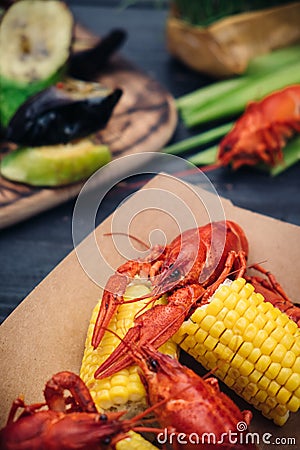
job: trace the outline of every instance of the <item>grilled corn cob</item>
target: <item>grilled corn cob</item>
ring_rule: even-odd
[[[110,377],[99,380],[94,378],[94,373],[101,363],[107,359],[107,358],[119,344],[120,340],[110,332],[106,332],[98,348],[94,350],[91,344],[91,340],[100,305],[100,301],[93,310],[91,321],[88,330],[80,374],[90,391],[93,399],[97,407],[102,410],[124,410],[128,411],[126,417],[131,417],[146,408],[146,394],[145,389],[139,377],[137,366],[134,365],[126,369],[120,371]],[[150,289],[146,286],[141,284],[132,284],[127,289],[124,297],[125,303],[119,306],[117,312],[110,322],[109,329],[113,330],[120,338],[124,337],[128,329],[133,326],[134,317],[143,307],[150,300],[148,299],[126,304],[126,300],[137,298],[149,293]],[[177,357],[177,346],[171,339],[160,348],[162,352],[174,357]]]
[[[290,412],[296,412],[300,405],[300,331],[296,324],[269,302],[265,302],[262,295],[254,292],[253,286],[240,277],[228,285],[224,284],[218,289],[208,304],[198,308],[173,337],[180,347],[209,370],[215,369],[214,374],[243,398],[280,426],[286,422]]]
[[[116,444],[116,450],[129,450],[127,449],[134,450],[157,450],[157,447],[145,439],[139,434],[132,431],[127,432],[128,436],[127,438],[123,439]]]

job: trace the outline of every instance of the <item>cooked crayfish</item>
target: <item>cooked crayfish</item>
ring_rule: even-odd
[[[197,305],[205,303],[231,272],[235,278],[242,277],[246,269],[246,259],[248,252],[248,244],[244,232],[236,223],[229,221],[219,221],[197,228],[188,230],[179,235],[161,252],[156,246],[151,253],[149,258],[143,261],[129,261],[122,265],[113,276],[109,279],[104,292],[101,305],[93,333],[92,345],[96,348],[99,344],[108,325],[119,304],[123,302],[123,297],[129,278],[133,278],[137,274],[147,274],[152,282],[152,291],[147,297],[151,297],[151,302],[161,297],[164,293],[168,292],[168,305],[156,305],[137,317],[135,321],[135,326],[128,331],[124,339],[117,348],[95,373],[96,378],[101,374],[101,378],[109,375],[128,366],[132,361],[132,357],[126,350],[126,343],[151,343],[156,349],[169,339],[179,328],[184,320]],[[166,324],[173,324],[166,328]],[[224,247],[221,246],[224,238]]]
[[[139,374],[146,388],[149,405],[157,405],[154,410],[160,425],[165,428],[164,432],[157,435],[158,443],[170,443],[175,450],[180,449],[230,450],[234,448],[238,450],[257,448],[251,444],[246,444],[243,434],[239,430],[241,422],[245,431],[250,423],[253,414],[249,410],[241,411],[237,406],[227,395],[220,391],[217,379],[213,377],[202,378],[189,368],[180,364],[178,360],[157,351],[151,346],[146,344],[130,350],[135,361],[143,371]]]
[[[143,413],[130,420],[119,420],[125,412],[114,412],[102,414],[97,411],[88,389],[81,379],[74,373],[66,371],[55,374],[46,384],[44,394],[46,402],[26,405],[21,397],[17,398],[12,405],[7,424],[0,432],[0,450],[69,450],[73,449],[84,450],[98,450],[106,447],[110,444],[115,449],[115,443],[124,438],[128,430],[143,431],[151,431],[146,427],[137,427],[133,425],[142,418]],[[68,389],[73,396],[69,398],[64,398],[64,389]],[[21,415],[15,420],[16,414],[19,408],[23,408]],[[45,405],[49,409],[42,409]]]
[[[300,132],[300,85],[293,85],[269,95],[262,100],[257,102],[251,102],[247,107],[244,114],[237,120],[233,128],[224,138],[220,143],[217,161],[215,165],[205,167],[204,171],[219,166],[225,166],[231,164],[234,169],[236,169],[243,165],[255,165],[259,163],[264,163],[269,166],[273,166],[283,161],[283,154],[282,150],[289,138],[296,132]]]
[[[248,244],[244,231],[235,222],[227,221],[225,222],[215,222],[196,229],[187,230],[173,240],[163,251],[159,247],[155,247],[150,254],[149,258],[142,261],[129,261],[122,265],[108,281],[103,296],[101,305],[93,333],[92,345],[96,348],[99,344],[106,329],[119,304],[123,303],[123,296],[129,279],[137,274],[148,275],[152,283],[152,290],[149,295],[151,303],[168,292],[168,303],[164,305],[155,305],[150,309],[138,315],[135,320],[135,326],[129,329],[123,340],[110,356],[101,365],[95,373],[95,378],[104,378],[128,366],[133,362],[132,357],[126,350],[126,344],[135,343],[142,345],[149,343],[157,349],[171,337],[178,330],[185,319],[199,306],[205,304],[228,275],[234,278],[243,277],[247,268]],[[264,295],[265,299],[284,312],[299,325],[300,309],[290,300],[272,274],[257,265],[254,267],[269,277],[262,283],[258,277],[247,277],[257,290]],[[222,244],[222,237],[225,229],[225,243],[220,255],[219,249]]]

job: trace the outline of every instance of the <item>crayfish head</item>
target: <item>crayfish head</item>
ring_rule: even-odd
[[[205,261],[206,251],[205,247],[201,239],[199,227],[185,231],[174,239],[169,246],[168,252],[160,273],[155,280],[153,292],[151,294],[157,295],[169,292],[175,288],[192,282],[197,282]]]

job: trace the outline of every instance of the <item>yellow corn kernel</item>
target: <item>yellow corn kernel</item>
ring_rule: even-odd
[[[294,395],[292,395],[292,396],[289,401],[288,400],[287,406],[291,412],[297,412],[300,406],[300,399],[298,398]]]
[[[270,302],[265,302],[263,296],[255,292],[253,287],[242,278],[231,283],[221,286],[210,300],[205,317],[205,308],[201,308],[201,321],[197,321],[197,309],[190,319],[197,325],[197,330],[191,331],[198,339],[198,343],[189,353],[208,369],[216,369],[215,374],[231,388],[257,408],[266,416],[278,424],[283,425],[287,419],[290,411],[294,411],[299,408],[300,396],[300,333],[297,327],[285,314],[278,310]],[[183,337],[180,346],[189,352],[185,341],[189,342],[188,337]],[[189,329],[185,326],[184,330],[189,334]],[[208,349],[204,354],[203,348]]]
[[[195,339],[194,335],[190,335],[192,336],[188,336],[185,341],[186,345],[189,349],[193,349],[197,343],[197,341]]]
[[[205,353],[204,357],[207,363],[209,368],[215,368],[218,362],[218,357],[216,356],[211,352],[209,351]]]
[[[223,322],[218,320],[214,322],[209,331],[210,331],[211,336],[212,336],[215,338],[219,338],[224,331],[225,330],[225,326]]]
[[[228,328],[232,329],[236,322],[239,318],[240,317],[238,313],[237,312],[233,310],[229,310],[229,311],[226,316],[224,320],[224,324],[226,328]]]
[[[145,398],[146,393],[143,384],[139,383],[136,382],[136,380],[134,381],[129,381],[128,385],[127,386],[128,392],[128,396],[129,400],[133,402],[140,401]]]
[[[286,414],[282,415],[280,415],[272,413],[270,417],[272,418],[275,424],[279,426],[283,426],[287,421],[289,417],[289,411],[287,411]]]
[[[268,397],[268,395],[265,401],[265,404],[272,409],[273,409],[278,405],[276,399],[273,397]]]
[[[284,329],[284,327],[289,321],[289,317],[286,315],[281,315],[276,318],[276,322],[277,326],[283,327]]]
[[[207,349],[212,350],[215,348],[218,342],[219,341],[215,338],[209,335],[208,335],[204,342],[204,345]]]
[[[223,307],[223,302],[217,298],[216,299],[215,297],[214,302],[208,304],[206,310],[206,314],[212,315],[212,316],[216,317]],[[197,321],[197,322],[201,322],[198,319],[197,315],[197,311],[202,309],[200,308],[198,308],[194,314]]]
[[[238,334],[243,335],[246,328],[249,324],[249,321],[244,317],[240,317],[236,322],[233,327],[233,332]]]
[[[206,331],[201,328],[199,329],[198,329],[195,335],[196,341],[199,343],[203,343],[208,335],[207,331]]]
[[[300,373],[300,358],[298,355],[298,359],[297,357],[292,367],[292,371],[298,373]]]
[[[293,372],[291,375],[288,379],[285,384],[286,389],[287,389],[292,392],[298,389],[300,385],[300,373]]]
[[[253,348],[253,349],[249,356],[248,355],[248,360],[253,363],[257,363],[256,362],[259,358],[261,355],[262,354],[260,349],[258,348]]]
[[[291,397],[291,392],[286,389],[286,388],[282,386],[279,390],[276,395],[276,397],[279,403],[283,405],[286,405],[288,401]]]
[[[252,324],[250,323],[246,329],[244,335],[244,339],[249,342],[252,342],[256,335],[257,335],[258,329],[252,322]]]
[[[243,376],[248,376],[254,369],[254,364],[244,359],[239,368],[240,372]]]
[[[258,330],[256,335],[252,341],[253,345],[256,347],[260,348],[263,354],[263,351],[261,347],[267,338],[268,337],[268,333],[264,330]]]
[[[202,319],[206,316],[206,309],[203,307],[199,307],[193,314],[193,321],[198,324],[199,323],[200,323]],[[209,304],[208,306],[210,306]],[[184,327],[184,324],[183,325]]]
[[[277,327],[271,332],[270,337],[274,339],[279,343],[285,334],[285,332],[284,328]]]
[[[248,384],[245,386],[244,393],[245,395],[249,396],[249,399],[254,396],[258,391],[258,388],[256,384],[249,382],[249,378],[248,380]],[[260,391],[258,392],[263,392],[264,391]]]
[[[252,294],[254,290],[254,287],[249,283],[248,283],[243,286],[239,293],[241,297],[244,297],[249,298]],[[238,281],[237,279],[236,281]]]
[[[288,379],[291,375],[293,373],[291,368],[288,368],[282,367],[277,377],[276,376],[276,381],[280,384],[284,385]]]
[[[271,359],[269,356],[262,354],[258,360],[255,364],[255,368],[262,373],[264,373],[267,369],[271,363]]]
[[[235,379],[231,377],[228,375],[227,375],[224,380],[224,381],[228,387],[230,387],[234,385],[235,381]]]
[[[291,334],[296,333],[298,331],[298,327],[296,323],[292,321],[288,321],[284,327],[287,332]],[[287,335],[289,335],[288,333]]]
[[[260,314],[259,314],[254,318],[253,322],[253,326],[254,325],[259,329],[263,329],[267,321],[267,319],[264,315]]]
[[[234,356],[234,352],[227,346],[219,342],[214,350],[214,351],[220,360],[227,361],[231,361],[232,357]]]
[[[287,324],[286,324],[284,328],[286,332],[285,333],[283,337],[281,338],[280,343],[285,346],[286,349],[289,350],[291,348],[295,341],[294,335],[287,332],[287,328],[286,328],[289,323]],[[292,323],[296,326],[296,330],[298,330],[297,326],[294,322]],[[293,326],[292,328],[294,330],[295,330]]]
[[[137,367],[134,365],[126,369],[120,371],[112,376],[102,380],[95,380],[94,373],[101,363],[105,361],[108,357],[120,343],[119,338],[111,333],[106,332],[98,348],[94,350],[91,344],[91,340],[96,319],[100,306],[100,301],[94,309],[86,338],[85,349],[80,372],[80,376],[90,390],[93,399],[96,405],[99,410],[127,410],[129,417],[144,409],[146,405],[146,394],[144,386],[137,372]],[[126,289],[124,298],[125,302],[119,306],[117,311],[109,324],[109,328],[122,338],[133,324],[136,315],[147,303],[149,308],[148,299],[130,303],[126,303],[126,300],[137,298],[149,293],[150,291],[147,286],[140,284],[133,284]],[[174,357],[177,357],[177,346],[173,340],[170,340],[158,349]],[[162,298],[157,303],[165,303],[166,299]],[[198,329],[197,325],[195,324],[194,332]]]
[[[286,352],[286,348],[280,343],[278,343],[271,354],[271,357],[274,362],[279,362],[280,364]]]
[[[235,292],[240,293],[240,296],[248,296],[247,293],[252,290],[246,287],[250,284],[248,282],[246,285],[246,280],[242,278],[240,278],[235,280],[235,283],[231,284],[230,289],[231,287],[232,292]],[[242,290],[245,293],[243,294],[242,294]]]
[[[242,357],[246,359],[251,353],[253,350],[253,344],[249,342],[245,342],[245,340],[239,349],[239,353]]]
[[[259,379],[258,384],[259,387],[261,388],[259,389],[266,390],[269,384],[270,384],[270,380],[265,376],[264,375]]]
[[[276,381],[272,380],[269,384],[267,390],[269,395],[273,397],[276,395],[280,388],[280,386]]]
[[[255,396],[255,398],[258,402],[263,403],[265,402],[268,397],[268,396],[266,391],[263,391],[259,389],[258,390],[258,385],[257,387],[257,392]]]
[[[267,369],[265,373],[271,380],[276,378],[278,375],[281,369],[281,367],[280,363],[272,362],[271,363]]]
[[[257,383],[259,380],[261,378],[262,374],[261,372],[255,369],[254,369],[249,376],[249,378],[253,383]]]
[[[294,395],[298,397],[300,400],[300,386],[294,391]]]
[[[287,351],[284,356],[281,362],[282,366],[285,367],[292,367],[296,360],[296,357],[294,353],[295,352]]]
[[[244,314],[244,316],[251,324],[251,322],[253,323],[255,319],[258,315],[258,313],[257,309],[255,305],[250,305],[247,309]]]
[[[274,409],[276,413],[280,416],[284,416],[288,411],[286,407],[287,406],[285,406],[278,404],[280,405],[277,405]]]
[[[235,312],[237,308],[236,307],[239,300],[239,296],[236,292],[232,291],[227,297],[224,302],[225,308],[226,306],[229,310],[230,311],[235,310]]]
[[[228,346],[230,342],[234,335],[231,329],[225,329],[225,330],[222,334],[220,338],[220,342],[223,344]]]
[[[135,432],[131,431],[130,431],[126,433],[126,437],[115,444],[116,450],[129,450],[127,449],[134,450],[157,450],[157,447],[152,444],[152,443],[148,441],[139,434]]]
[[[207,315],[202,319],[201,324],[201,328],[205,330],[205,331],[209,331],[213,325],[216,321],[216,318],[214,316],[210,315]],[[197,328],[197,324],[195,324],[196,326]]]
[[[124,386],[112,386],[110,390],[110,395],[113,404],[121,405],[125,405],[128,402],[129,398],[128,393],[128,389]]]

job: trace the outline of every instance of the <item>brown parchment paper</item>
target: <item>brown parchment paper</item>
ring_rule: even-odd
[[[1,359],[0,378],[0,427],[4,425],[12,401],[20,394],[24,394],[27,403],[42,401],[45,382],[56,372],[63,370],[79,372],[86,333],[92,309],[103,291],[86,274],[78,261],[74,250],[43,280],[13,312],[0,327],[0,355]],[[299,299],[300,283],[300,260],[299,256],[300,240],[300,227],[286,223],[236,207],[229,200],[221,199],[226,219],[235,221],[243,227],[247,235],[250,246],[249,263],[267,260],[267,267],[274,273],[293,299]],[[142,190],[159,189],[171,192],[185,203],[193,212],[199,225],[208,223],[208,211],[194,192],[199,192],[208,203],[211,194],[162,173],[145,186]],[[135,215],[131,223],[129,231],[136,236],[147,241],[150,232],[156,228],[164,231],[168,241],[178,234],[178,226],[169,214],[154,208],[146,209],[145,200],[141,197],[141,213]],[[300,413],[292,414],[286,425],[282,427],[278,427],[255,411],[250,430],[260,433],[271,433],[273,441],[276,437],[296,437],[297,443],[290,448],[299,448],[300,444],[299,421]],[[117,268],[123,260],[114,247],[112,238],[103,235],[111,230],[111,216],[97,228],[95,233],[98,245],[112,267]],[[80,245],[81,249],[88,251],[91,237],[87,237]],[[259,449],[271,448],[269,444],[260,443]],[[124,204],[121,208],[121,218],[123,207],[126,215],[129,207]],[[283,444],[275,448],[286,448]],[[132,198],[138,198],[136,193]]]

